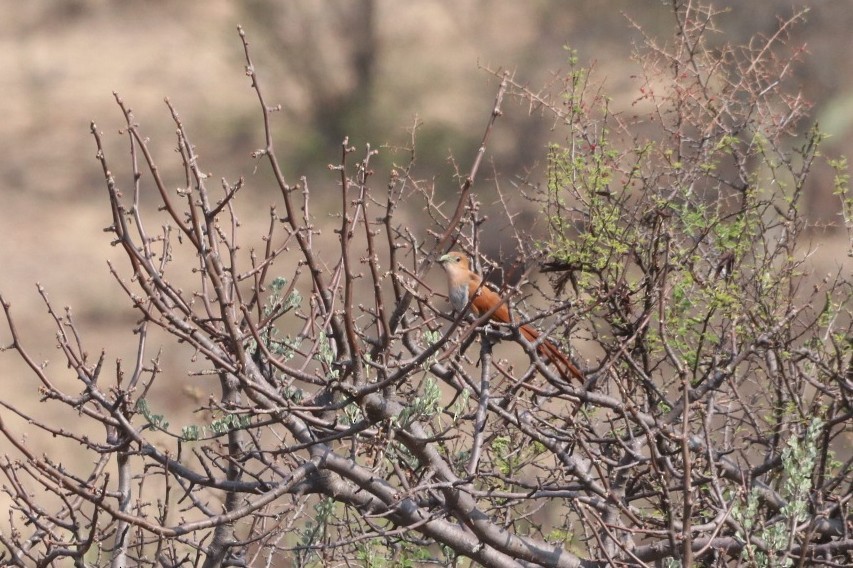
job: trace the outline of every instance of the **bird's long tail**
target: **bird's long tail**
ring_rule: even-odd
[[[538,351],[543,358],[555,366],[563,380],[570,381],[573,379],[583,383],[584,379],[583,375],[579,369],[571,362],[567,356],[552,343],[546,339],[537,347]],[[520,331],[525,338],[531,342],[535,341],[540,335],[538,331],[529,325],[524,325],[520,327]]]

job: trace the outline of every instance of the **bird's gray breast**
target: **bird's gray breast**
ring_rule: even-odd
[[[464,309],[468,302],[468,291],[466,286],[458,286],[450,289],[449,292],[449,300],[451,305],[455,311],[460,312]]]

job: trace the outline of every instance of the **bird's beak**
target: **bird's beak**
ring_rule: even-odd
[[[438,263],[443,264],[447,262],[451,259],[451,256],[449,254],[445,254],[438,259]]]

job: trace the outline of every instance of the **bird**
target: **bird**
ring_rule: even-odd
[[[510,323],[510,312],[508,304],[494,291],[483,285],[482,277],[471,270],[468,257],[463,253],[454,251],[440,257],[438,261],[442,266],[447,276],[448,298],[453,309],[460,314],[470,304],[471,311],[477,316],[484,314],[495,308],[490,317],[491,320],[502,323]],[[581,372],[557,346],[545,339],[537,347],[539,354],[556,368],[563,380],[567,381],[576,380],[583,383],[584,377]],[[541,334],[528,323],[518,327],[520,332],[528,342],[535,342]]]

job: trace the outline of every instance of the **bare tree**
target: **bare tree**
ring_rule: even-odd
[[[853,381],[849,273],[816,278],[808,273],[807,224],[799,212],[803,185],[818,156],[819,132],[797,141],[791,132],[807,108],[785,82],[798,51],[785,40],[797,17],[781,23],[777,34],[742,47],[707,48],[715,12],[692,2],[674,2],[675,38],[662,46],[649,39],[639,56],[643,97],[634,116],[613,114],[591,71],[573,63],[558,93],[534,92],[502,73],[482,143],[449,208],[413,172],[415,152],[383,182],[374,181],[369,147],[358,157],[345,139],[335,171],[339,208],[333,240],[312,213],[308,180],[288,181],[273,144],[274,115],[242,33],[247,73],[259,103],[266,138],[254,157],[271,171],[280,195],[264,238],[248,246],[242,240],[238,213],[245,180],[212,189],[181,119],[170,103],[184,180],[166,181],[140,125],[121,97],[115,97],[125,119],[133,186],[123,194],[103,149],[101,132],[91,124],[114,221],[109,229],[130,266],[111,270],[138,314],[138,356],[131,369],[90,356],[71,314],[57,311],[43,294],[76,390],[69,393],[28,350],[6,299],[2,299],[14,351],[29,367],[47,404],[76,410],[74,426],[26,414],[5,394],[2,407],[91,456],[91,468],[83,472],[33,450],[0,419],[0,429],[12,448],[0,462],[4,491],[14,503],[0,540],[7,565],[47,566],[68,558],[78,566],[464,565],[503,566],[845,565],[851,562],[849,435]],[[542,205],[551,233],[537,248],[516,220],[512,196],[501,188],[473,191],[488,140],[506,95],[516,96],[553,117],[564,141],[551,147],[547,186],[524,195]],[[517,320],[503,326],[451,310],[426,275],[451,245],[466,250],[483,273],[514,265],[518,270],[499,291]],[[192,349],[217,393],[196,409],[211,420],[176,430],[146,396],[153,384],[167,380],[149,343],[156,329]],[[480,254],[480,197],[488,190],[502,205],[519,249],[517,258],[489,259]],[[582,346],[585,384],[569,383],[537,353],[545,337],[571,354],[569,338]],[[843,164],[835,162],[846,227],[853,217]],[[423,233],[398,221],[401,210],[419,207],[426,214]],[[529,277],[540,263],[554,274],[554,294]],[[510,362],[492,353],[501,339],[527,358]],[[158,211],[147,211],[140,196],[150,190],[160,198]],[[520,325],[536,325],[543,333],[532,343],[519,333]]]

